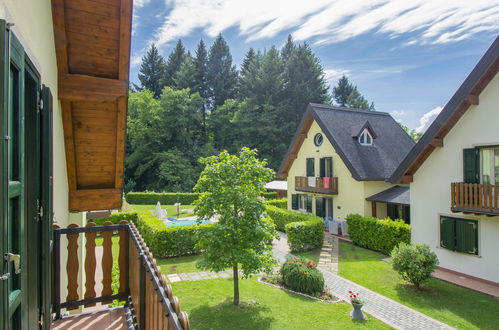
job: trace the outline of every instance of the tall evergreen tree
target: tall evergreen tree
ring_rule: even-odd
[[[146,54],[142,59],[142,62],[139,70],[138,77],[142,88],[145,88],[153,92],[155,98],[158,98],[160,96],[162,88],[163,87],[161,81],[165,73],[165,62],[163,58],[160,54],[155,44],[151,44],[151,45]]]
[[[175,74],[173,78],[173,86],[177,89],[182,89],[189,88],[193,92],[197,92],[197,83],[195,78],[196,72],[194,64],[193,59],[189,53],[187,53],[184,58],[184,60],[181,64],[179,70]]]
[[[211,108],[214,109],[224,103],[226,99],[234,98],[236,94],[236,87],[238,75],[236,68],[232,63],[232,57],[230,53],[229,47],[220,33],[215,40],[210,49],[207,65],[207,79],[210,91],[210,96]]]
[[[328,93],[328,88],[324,76],[324,72],[319,60],[306,43],[303,43],[292,50],[286,63],[287,84],[286,95],[289,101],[289,107],[285,116],[286,120],[290,125],[288,132],[289,142],[304,113],[307,105],[310,103],[329,103],[330,99]]]
[[[337,104],[342,107],[357,108],[362,109],[375,110],[374,103],[369,103],[365,97],[359,92],[356,86],[351,83],[344,74],[338,81],[337,85],[333,87],[332,96],[336,103]]]
[[[293,52],[296,48],[291,33],[288,37],[286,42],[281,51],[281,57],[284,63],[288,63],[287,62]]]
[[[242,64],[239,77],[238,90],[238,96],[242,99],[249,97],[253,94],[255,86],[259,77],[259,70],[260,64],[262,57],[261,53],[256,53],[251,47],[245,57]]]
[[[206,134],[206,119],[207,115],[208,107],[207,101],[209,97],[209,90],[207,82],[207,68],[208,54],[203,40],[200,40],[199,44],[198,44],[193,62],[195,70],[195,89],[205,101],[204,105],[203,103],[202,112],[203,130]]]
[[[178,40],[177,44],[171,54],[170,54],[166,63],[165,71],[162,82],[164,86],[174,86],[174,79],[176,74],[179,70],[186,57],[186,53],[185,48],[181,40]]]

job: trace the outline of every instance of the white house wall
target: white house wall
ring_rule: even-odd
[[[411,192],[411,212],[412,238],[414,242],[428,244],[436,253],[440,261],[440,266],[452,270],[499,283],[499,216],[479,216],[450,212],[450,182],[463,182],[463,148],[470,148],[480,145],[499,145],[499,77],[497,74],[479,96],[479,105],[471,107],[455,125],[444,139],[444,148],[436,148],[415,174],[410,186]],[[439,226],[439,215],[444,215],[469,219],[478,220],[479,257],[451,251],[440,247]]]

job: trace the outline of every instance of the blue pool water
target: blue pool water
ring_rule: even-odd
[[[171,222],[170,222],[165,225],[169,227],[180,226],[184,226],[196,224],[200,223],[201,224],[207,224],[212,222],[208,220],[202,220],[198,222],[199,221],[193,220],[177,220],[179,221]]]

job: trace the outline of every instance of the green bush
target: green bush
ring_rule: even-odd
[[[293,222],[310,221],[316,220],[320,218],[311,214],[298,212],[280,208],[272,205],[266,204],[266,211],[267,215],[271,218],[279,231],[285,231],[286,225]]]
[[[265,201],[265,202],[267,205],[271,205],[282,209],[287,210],[287,205],[288,201],[287,198],[283,198],[281,199],[270,199]]]
[[[398,272],[403,279],[413,284],[418,288],[419,288],[421,284],[431,278],[431,275],[439,263],[436,254],[430,250],[429,246],[422,244],[411,244],[401,243],[400,245],[394,248],[391,254],[391,260],[393,269]]]
[[[199,198],[200,193],[177,193],[167,192],[163,193],[151,192],[130,192],[126,194],[126,201],[130,204],[147,205],[151,205],[155,204],[159,201],[162,205],[172,205],[178,202],[184,205],[190,205]],[[262,194],[262,197],[269,199],[275,199],[277,196],[276,192],[267,192]]]
[[[138,214],[135,212],[120,212],[118,213],[114,213],[109,216],[110,217],[95,219],[89,220],[89,222],[93,222],[97,225],[102,225],[106,222],[109,221],[113,223],[114,224],[118,224],[121,220],[125,220],[129,222],[132,222],[137,223],[138,218]]]
[[[300,292],[311,295],[318,295],[324,291],[324,278],[322,273],[317,268],[316,264],[303,258],[293,257],[295,258],[290,258],[282,265],[281,270],[282,279],[285,286],[294,291]]]
[[[266,199],[276,199],[277,197],[277,192],[265,192],[261,195]]]
[[[199,193],[170,193],[142,192],[130,192],[126,194],[126,199],[129,204],[150,205],[156,204],[158,201],[164,205],[172,205],[178,202],[184,205],[190,205],[199,198]]]
[[[356,214],[351,214],[346,217],[346,219],[348,226],[348,233],[353,243],[359,246],[378,251],[388,255],[390,254],[394,247],[398,246],[401,242],[410,243],[411,229],[410,225],[404,223],[403,220],[392,220],[388,218],[382,220],[372,217],[366,217]]]
[[[322,246],[323,242],[324,230],[324,220],[320,218],[316,219],[318,220],[295,222],[286,225],[286,232],[288,243],[292,252],[297,252],[306,251]]]
[[[139,212],[137,224],[138,229],[141,233],[143,238],[155,257],[165,257],[192,254],[200,252],[196,247],[198,239],[198,232],[214,225],[212,224],[198,224],[183,226],[168,227],[158,218],[148,211]]]

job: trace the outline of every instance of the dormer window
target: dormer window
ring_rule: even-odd
[[[363,145],[372,145],[373,143],[373,139],[367,128],[363,130],[363,131],[361,134],[358,139],[360,144]]]

